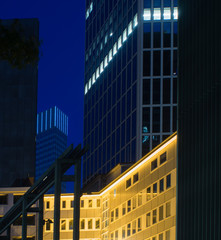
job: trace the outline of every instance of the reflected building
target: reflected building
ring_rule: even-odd
[[[94,1],[86,0],[86,33],[85,56],[85,85],[84,108],[84,143],[89,145],[90,149],[86,154],[83,161],[83,185],[89,182],[97,175],[107,173],[119,163],[135,162],[164,140],[176,130],[177,98],[177,21],[178,17],[177,0],[119,0]]]

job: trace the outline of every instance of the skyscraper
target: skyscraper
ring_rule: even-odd
[[[193,240],[204,239],[208,240],[217,239],[221,239],[221,230],[220,232],[221,220],[220,206],[221,198],[221,126],[220,128],[221,117],[221,34],[219,30],[221,22],[220,15],[221,2],[218,0],[214,0],[210,2],[203,0],[202,1],[180,0],[179,3],[180,16],[179,21],[179,70],[178,103],[178,164],[177,229],[177,239],[182,240]]]
[[[36,179],[38,179],[48,168],[63,152],[67,147],[68,125],[68,117],[59,109],[55,106],[43,112],[37,113],[37,125],[36,148]]]
[[[86,33],[85,56],[85,86],[84,109],[84,144],[88,144],[90,148],[83,161],[83,184],[87,183],[96,175],[107,172],[119,163],[135,162],[176,130],[176,111],[177,103],[176,99],[177,73],[177,20],[178,16],[177,5],[177,0],[93,0],[86,0]]]
[[[9,187],[14,184],[18,186],[23,185],[25,179],[29,177],[34,177],[35,171],[35,146],[36,126],[37,104],[37,85],[38,75],[37,64],[33,65],[29,64],[22,69],[14,68],[6,61],[1,60],[0,63],[0,137],[0,187]],[[24,36],[30,38],[38,40],[39,30],[39,24],[38,19],[19,19],[18,22],[23,30]],[[14,20],[2,20],[1,23],[5,26],[10,26]]]

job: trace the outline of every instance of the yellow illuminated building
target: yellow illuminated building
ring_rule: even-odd
[[[119,240],[123,239],[144,240],[175,240],[176,216],[176,170],[177,148],[177,135],[174,134],[144,157],[133,165],[98,193],[83,194],[81,198],[80,221],[80,239],[85,240]],[[60,239],[72,239],[73,233],[73,195],[67,194],[61,196],[61,206]],[[44,239],[53,239],[53,223],[47,220],[53,220],[54,200],[53,195],[46,195],[44,199],[44,206],[45,210],[44,217],[46,221],[44,228]]]

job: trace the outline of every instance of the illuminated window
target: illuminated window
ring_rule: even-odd
[[[166,236],[165,240],[170,240],[170,230],[166,231],[165,236],[166,234]]]
[[[149,227],[151,224],[151,213],[150,212],[146,214],[146,227]]]
[[[164,14],[163,12],[164,20],[168,20],[171,19],[171,9],[169,8],[164,8]]]
[[[148,187],[146,191],[147,194],[146,199],[148,202],[151,198],[151,187]]]
[[[107,42],[108,36],[106,34],[105,39],[105,45]]]
[[[131,178],[127,180],[126,183],[126,189],[130,187],[131,185]]]
[[[164,163],[165,161],[166,163],[167,157],[166,152],[160,155],[160,165]]]
[[[104,68],[108,65],[107,56],[106,56],[104,60]]]
[[[79,207],[84,208],[84,200],[81,200],[81,206]]]
[[[89,16],[89,8],[86,12],[86,20]]]
[[[156,159],[152,161],[151,164],[151,171],[152,171],[157,168],[157,159]]]
[[[108,57],[108,58],[109,63],[112,59],[112,48],[109,52]]]
[[[128,200],[127,203],[127,212],[129,213],[131,210],[131,200]]]
[[[123,32],[123,42],[125,42],[127,38],[127,30],[126,28]]]
[[[125,215],[126,213],[126,204],[125,202],[122,206],[122,215]]]
[[[96,71],[96,78],[97,80],[100,75],[99,70],[99,66]]]
[[[136,232],[136,220],[132,222],[132,234],[135,234]]]
[[[80,222],[80,227],[81,229],[85,229],[85,220],[83,218]]]
[[[117,43],[115,43],[113,47],[113,57],[117,52]]]
[[[118,39],[118,50],[121,48],[122,44],[122,39],[121,35]]]
[[[133,22],[133,28],[135,28],[138,24],[138,20],[137,13],[134,17]]]
[[[167,189],[171,187],[171,174],[170,174],[166,176],[166,187]]]
[[[176,7],[174,7],[174,14],[173,12],[174,19],[178,19],[178,8]]]
[[[92,208],[92,200],[88,200],[88,207],[91,208]]]
[[[139,174],[137,172],[134,176],[133,174],[133,184],[137,182],[139,179]]]
[[[151,10],[149,9],[144,9],[144,13],[143,17],[145,21],[150,20],[151,20]]]
[[[100,229],[100,219],[97,219],[95,222],[95,227],[96,229]]]
[[[153,197],[156,197],[157,195],[157,183],[153,184]]]
[[[62,201],[62,208],[66,208],[66,201]]]
[[[92,84],[96,83],[95,82],[95,72],[92,76]]]
[[[128,37],[132,32],[132,21],[131,21],[128,26]]]
[[[164,206],[160,206],[159,209],[159,221],[163,220],[164,216]]]
[[[103,60],[100,65],[100,73],[102,73],[104,69],[103,66]]]
[[[73,230],[73,219],[72,219],[70,220],[69,221],[69,230]]]
[[[166,202],[166,217],[167,217],[171,216],[171,205],[169,201],[167,204]]]
[[[160,20],[161,18],[161,9],[159,8],[154,8],[154,11],[153,16],[154,20]]]
[[[143,219],[139,218],[138,217],[137,224],[137,230],[138,232],[142,230],[142,224],[141,220]]]
[[[153,211],[152,220],[152,224],[155,224],[157,221],[157,209],[156,209],[154,210]]]
[[[161,188],[159,189],[160,191],[159,190],[160,193],[164,191],[164,179],[161,179],[160,182],[159,187]]]
[[[91,79],[89,79],[88,85],[88,89],[92,88],[91,87]]]
[[[115,221],[114,220],[114,211],[111,211],[111,222]]]
[[[131,234],[131,224],[129,224],[131,223],[127,224],[127,236],[128,238]]]
[[[100,207],[100,199],[97,199],[97,207]]]
[[[117,207],[115,210],[115,219],[116,221],[119,217],[119,209]]]
[[[90,14],[92,12],[93,8],[93,1],[90,5]]]
[[[89,219],[88,222],[88,229],[92,229],[92,219]]]
[[[61,220],[61,230],[66,230],[66,220]]]

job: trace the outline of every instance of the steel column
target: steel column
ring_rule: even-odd
[[[38,240],[43,240],[43,196],[45,195],[42,195],[39,199],[39,207],[38,222]]]
[[[22,240],[26,240],[27,238],[27,208],[26,210],[27,200],[25,196],[23,202],[22,217]]]

